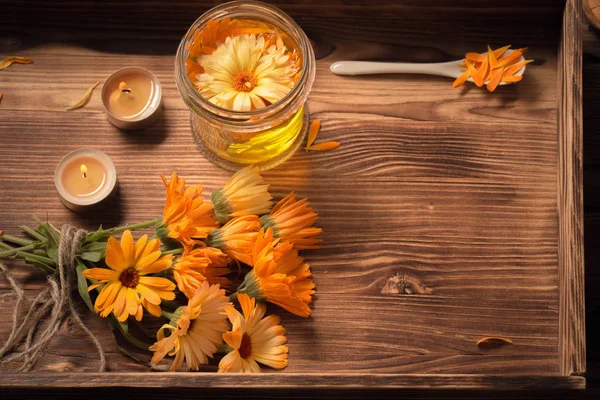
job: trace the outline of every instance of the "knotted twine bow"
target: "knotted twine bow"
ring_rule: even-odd
[[[23,288],[13,277],[9,270],[0,262],[0,268],[13,289],[13,293],[5,293],[0,298],[15,295],[17,299],[12,316],[12,326],[10,334],[4,345],[0,350],[0,362],[5,363],[13,361],[21,361],[22,365],[18,371],[31,371],[46,352],[51,341],[57,334],[66,318],[70,316],[91,339],[98,352],[100,359],[99,372],[104,372],[106,368],[106,360],[104,351],[95,335],[86,327],[74,307],[71,296],[72,290],[72,283],[77,279],[74,275],[75,267],[75,259],[80,245],[87,233],[82,229],[78,229],[70,225],[64,225],[61,230],[58,254],[58,281],[54,276],[49,276],[47,286],[33,301],[21,324],[19,324],[19,312],[21,305],[25,300],[25,296]],[[47,326],[42,332],[37,333],[48,314]],[[20,349],[16,348],[26,335],[24,346]]]

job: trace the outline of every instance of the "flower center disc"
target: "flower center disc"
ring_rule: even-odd
[[[252,352],[252,347],[251,340],[250,336],[246,333],[244,333],[242,337],[241,343],[238,351],[239,351],[240,356],[244,359],[246,359],[251,356]]]
[[[123,286],[127,287],[128,288],[134,288],[137,286],[140,277],[138,272],[137,272],[135,268],[131,267],[127,269],[122,271],[119,277],[119,279]]]
[[[236,74],[233,80],[233,87],[236,91],[241,92],[248,92],[252,90],[256,87],[257,83],[257,79],[253,74],[249,72],[243,71]]]

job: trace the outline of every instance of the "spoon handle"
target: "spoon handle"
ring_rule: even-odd
[[[461,72],[459,66],[460,60],[442,63],[400,63],[380,62],[358,61],[342,61],[336,62],[329,67],[332,73],[339,75],[353,75],[376,74],[404,73],[415,74],[424,74],[444,76],[455,78],[459,76]]]

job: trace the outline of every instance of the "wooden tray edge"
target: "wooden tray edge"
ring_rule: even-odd
[[[558,256],[559,302],[559,362],[560,374],[564,376],[583,374],[586,369],[584,269],[583,212],[583,153],[582,116],[582,6],[579,0],[568,0],[565,7],[559,51],[558,76],[559,87],[558,124],[559,155],[558,160],[558,200],[559,243]]]
[[[429,389],[484,389],[507,390],[580,390],[585,389],[586,379],[580,376],[536,375],[522,376],[447,374],[326,374],[319,373],[305,374],[266,373],[258,374],[179,373],[77,373],[31,372],[19,373],[9,372],[2,375],[0,386],[6,388],[73,388],[96,387],[177,388],[275,388],[283,389],[344,388],[358,389],[367,388]]]

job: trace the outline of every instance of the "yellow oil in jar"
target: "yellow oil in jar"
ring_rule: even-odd
[[[230,161],[243,164],[251,164],[264,162],[277,157],[286,151],[295,141],[302,130],[303,125],[304,107],[301,107],[292,117],[285,122],[275,127],[259,133],[254,136],[247,141],[235,142],[228,144],[225,149],[219,152],[220,156]]]

